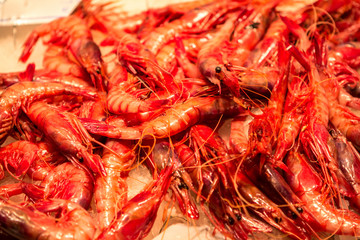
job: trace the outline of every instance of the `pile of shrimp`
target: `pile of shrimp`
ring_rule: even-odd
[[[19,61],[26,63],[39,39],[46,48],[41,67],[29,62],[23,72],[1,73],[0,118],[0,178],[0,234],[2,238],[27,239],[143,239],[150,233],[161,204],[175,208],[191,223],[195,224],[203,214],[212,224],[213,234],[221,234],[227,239],[247,239],[263,234],[299,239],[320,239],[340,235],[360,236],[360,57],[360,3],[356,1],[314,1],[304,4],[295,11],[286,10],[282,1],[198,0],[149,9],[133,16],[119,10],[118,2],[97,2],[83,0],[72,14],[35,28],[25,41]],[[127,181],[130,171],[140,166],[147,167],[153,179],[135,196],[129,198]]]

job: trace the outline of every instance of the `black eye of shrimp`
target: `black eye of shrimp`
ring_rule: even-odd
[[[231,217],[229,217],[228,222],[230,225],[233,225],[235,222],[233,218]]]
[[[298,216],[293,212],[291,212],[291,218],[293,219],[297,219]]]
[[[98,69],[96,69],[96,73],[99,74],[101,74],[101,71]]]
[[[215,71],[216,73],[220,73],[222,71],[221,67],[217,66],[215,69]]]
[[[188,187],[185,183],[181,182],[178,186],[179,189],[188,189]]]
[[[251,29],[257,29],[259,27],[260,23],[258,22],[253,22],[253,23],[247,26],[246,28]]]
[[[242,218],[243,217],[239,214],[237,214],[235,215],[237,220],[240,221]]]
[[[298,207],[296,208],[299,213],[303,213],[303,209],[300,207]]]
[[[283,220],[279,217],[275,217],[274,220],[277,224],[281,222]]]

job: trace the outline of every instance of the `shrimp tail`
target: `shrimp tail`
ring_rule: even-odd
[[[19,59],[21,62],[25,63],[28,59],[32,52],[34,46],[38,40],[40,36],[37,32],[33,31],[27,39],[23,45],[23,49],[24,48]]]

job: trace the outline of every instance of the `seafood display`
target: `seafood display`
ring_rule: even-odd
[[[172,208],[192,228],[204,217],[211,227],[210,236],[236,240],[274,238],[299,239],[327,239],[342,235],[360,237],[360,42],[360,1],[304,1],[293,8],[293,1],[196,0],[156,7],[134,14],[124,12],[116,0],[83,0],[72,14],[35,27],[24,43],[19,60],[28,66],[21,71],[0,73],[0,239],[149,239],[165,230],[170,224]],[[153,178],[134,194],[130,195],[132,171],[143,167]],[[41,65],[29,62],[37,44],[44,45]],[[160,215],[162,227],[159,232],[151,233]]]

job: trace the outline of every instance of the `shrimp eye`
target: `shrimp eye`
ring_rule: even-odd
[[[281,222],[283,220],[279,217],[275,217],[274,220],[277,224]]]
[[[217,66],[215,69],[215,71],[216,73],[220,73],[222,71],[221,67]]]
[[[300,207],[298,207],[296,208],[299,213],[303,213],[303,209]]]
[[[293,212],[291,212],[291,217],[292,219],[296,219],[298,216]]]
[[[228,221],[230,225],[233,225],[235,222],[233,218],[231,217],[229,217]]]
[[[237,220],[240,221],[242,218],[243,217],[239,214],[237,214],[235,215]]]
[[[179,189],[188,189],[188,187],[185,183],[181,182],[178,186]]]
[[[99,74],[101,74],[101,71],[98,69],[96,69],[96,73]]]

